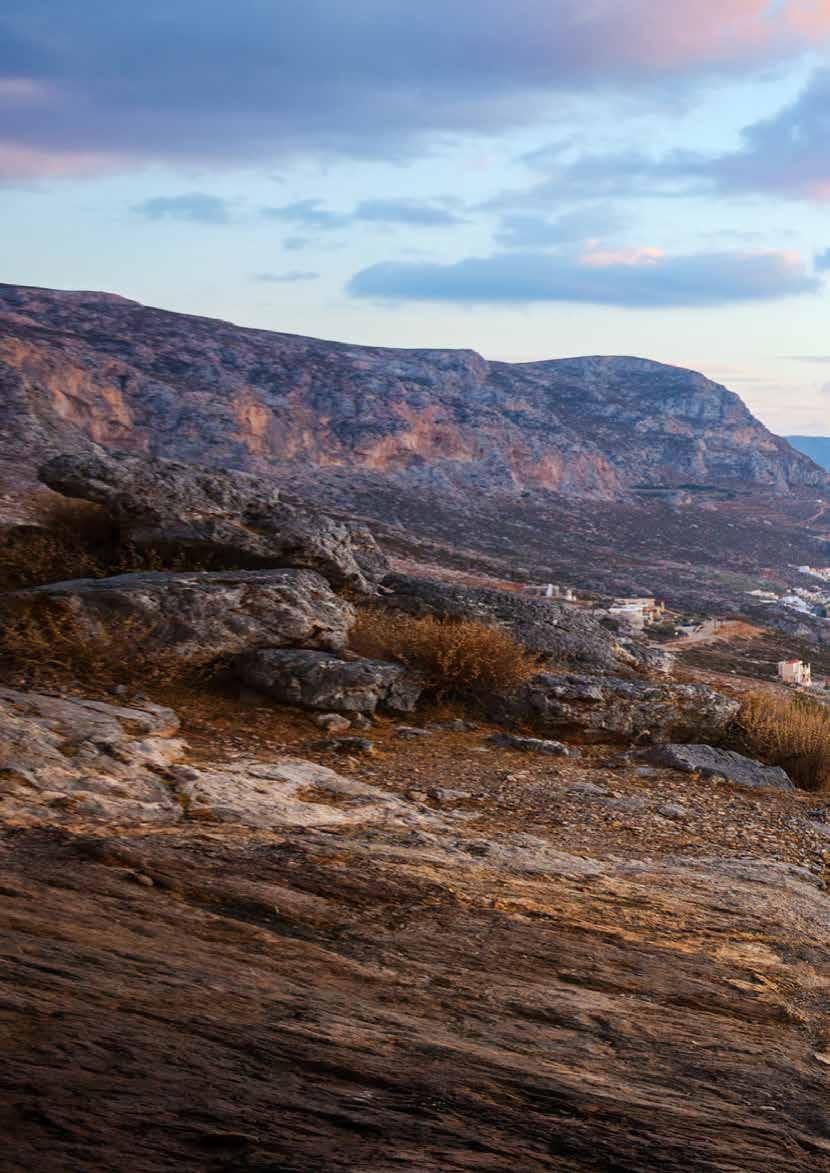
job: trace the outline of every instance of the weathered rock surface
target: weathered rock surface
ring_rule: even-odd
[[[266,472],[275,464],[342,466],[423,475],[480,491],[534,487],[566,493],[609,496],[630,485],[683,486],[738,481],[787,491],[790,487],[827,484],[824,472],[762,426],[734,393],[695,372],[630,357],[589,357],[516,364],[489,362],[470,350],[404,350],[348,345],[233,326],[228,323],[158,310],[100,293],[73,293],[0,285],[0,386],[6,408],[0,412],[0,434],[8,426],[7,458],[49,450],[77,451],[93,442],[135,453]]]
[[[315,572],[304,570],[254,570],[210,572],[142,572],[101,579],[86,579],[53,584],[16,593],[6,598],[23,606],[35,605],[69,610],[83,630],[100,636],[113,621],[130,621],[146,645],[180,654],[184,658],[207,659],[261,645],[340,649],[355,618],[352,604],[334,594],[326,580]]]
[[[583,860],[534,835],[472,835],[442,812],[428,827],[384,822],[383,805],[328,777],[307,779],[318,797],[301,812],[297,776],[285,783],[284,832],[205,822],[159,834],[19,832],[1,842],[0,895],[5,940],[0,992],[6,1046],[1,1072],[5,1168],[94,1173],[221,1169],[446,1173],[611,1169],[652,1173],[693,1169],[811,1173],[830,1167],[825,985],[830,958],[830,902],[806,870],[760,859]],[[228,792],[217,778],[217,802]],[[427,816],[412,803],[413,821]]]
[[[333,585],[365,589],[368,583],[357,561],[358,554],[365,570],[376,575],[384,572],[385,561],[367,529],[355,526],[354,537],[348,527],[313,508],[287,502],[276,489],[261,478],[239,472],[212,471],[178,462],[102,454],[88,455],[63,454],[48,460],[40,470],[40,479],[56,492],[104,505],[117,522],[122,538],[138,546],[205,552],[239,562],[242,566],[307,568],[323,575]]]
[[[488,708],[497,719],[529,723],[541,731],[555,733],[578,732],[593,739],[628,740],[654,742],[688,739],[716,739],[738,712],[738,702],[704,685],[653,683],[610,676],[540,674],[510,696],[489,698]]]
[[[173,711],[150,704],[140,708],[118,706],[96,701],[21,692],[0,687],[0,817],[18,824],[55,823],[71,818],[113,823],[173,823],[181,817],[181,807],[160,776],[183,755],[184,745],[175,735],[179,722]]]
[[[411,614],[470,619],[502,625],[528,649],[554,664],[582,664],[596,668],[610,669],[635,666],[640,661],[640,645],[631,640],[619,641],[615,634],[585,612],[555,601],[487,587],[474,587],[398,574],[384,578],[379,601],[386,607]]]
[[[260,649],[235,658],[232,669],[243,682],[282,703],[323,711],[370,714],[379,708],[396,713],[408,713],[415,709],[423,687],[418,678],[400,664],[363,659],[345,660],[324,653],[298,650]]]
[[[379,789],[351,779],[319,764],[296,758],[286,758],[273,762],[252,761],[229,764],[222,767],[185,771],[190,777],[179,776],[177,791],[185,800],[188,820],[202,822],[239,824],[261,829],[276,827],[345,827],[389,823],[397,825],[428,827],[434,821],[417,813],[411,805]]]
[[[650,763],[690,773],[695,772],[706,778],[721,777],[738,784],[755,788],[772,788],[782,790],[794,790],[793,782],[782,768],[767,766],[735,752],[716,748],[703,744],[669,744],[656,747],[645,752],[642,757]]]
[[[555,740],[519,736],[506,733],[496,733],[489,739],[493,744],[526,752],[540,753],[555,756],[569,756],[578,755],[579,751]]]

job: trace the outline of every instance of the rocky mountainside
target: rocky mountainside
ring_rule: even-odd
[[[111,449],[259,472],[313,466],[398,474],[423,485],[513,493],[530,488],[612,499],[629,490],[652,491],[742,484],[785,492],[828,483],[826,473],[758,423],[736,395],[694,372],[639,359],[594,357],[521,364],[490,362],[470,350],[398,350],[348,345],[237,327],[224,322],[161,311],[110,294],[55,291],[0,285],[0,461],[14,474],[55,451],[84,451],[92,441]]]
[[[814,749],[783,765],[748,757],[732,744],[743,700],[688,671],[675,678],[673,656],[556,600],[384,572],[384,552],[325,514],[301,513],[250,475],[113,455],[61,454],[42,468],[51,488],[110,514],[130,567],[110,577],[32,581],[0,594],[0,1123],[0,1173],[244,1173],[500,1173],[561,1171],[808,1173],[830,1169],[827,1103],[830,1087],[830,795],[802,788]],[[354,637],[361,613],[429,626],[448,618],[510,635],[532,659],[526,675],[482,678],[477,661],[452,699],[430,692],[429,660],[364,657]],[[154,673],[160,657],[173,655],[197,674]],[[216,570],[181,565],[197,553]],[[141,558],[151,549],[164,565],[149,570]]]

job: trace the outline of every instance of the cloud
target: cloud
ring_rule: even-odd
[[[227,163],[272,161],[276,156],[345,154],[358,157],[402,157],[447,134],[496,132],[532,124],[549,113],[559,95],[694,81],[715,76],[732,79],[823,45],[830,34],[830,11],[825,3],[808,0],[699,0],[692,4],[668,4],[663,0],[461,0],[281,0],[144,0],[139,4],[114,4],[109,0],[4,0],[0,17],[0,164],[7,179],[144,165],[148,162]]]
[[[231,223],[230,207],[227,201],[219,197],[199,192],[193,192],[171,197],[157,197],[148,199],[134,206],[132,210],[146,219],[156,221],[165,219],[194,222],[218,225]]]
[[[762,194],[821,202],[830,201],[830,154],[826,148],[830,135],[830,68],[817,69],[799,96],[773,116],[744,127],[738,150],[716,153],[675,149],[658,157],[637,149],[606,153],[579,153],[572,141],[557,142],[522,156],[528,166],[543,173],[545,178],[524,191],[505,192],[488,203],[490,210],[548,206],[552,201],[603,196],[673,196]]]
[[[427,203],[405,199],[376,199],[363,201],[358,204],[353,214],[353,220],[374,223],[430,227],[448,227],[462,225],[466,220],[444,207],[437,207]]]
[[[612,206],[594,205],[565,213],[554,219],[530,214],[511,214],[502,217],[495,239],[501,246],[511,248],[529,248],[549,246],[595,238],[606,239],[624,227],[626,221]]]
[[[608,251],[590,250],[580,253],[504,253],[484,258],[468,258],[452,263],[384,262],[355,273],[346,289],[352,296],[382,300],[411,300],[477,304],[498,303],[578,302],[635,308],[640,307],[716,306],[736,302],[757,301],[813,292],[821,286],[819,280],[809,274],[799,256],[783,252],[747,252],[705,253],[669,256],[651,249]]]
[[[814,266],[817,271],[822,272],[830,270],[830,247],[815,255],[814,260]]]
[[[322,207],[320,199],[306,199],[281,206],[262,207],[261,213],[265,218],[302,226],[307,229],[323,232],[344,229],[356,223],[426,227],[447,227],[460,225],[465,222],[459,215],[433,203],[404,199],[387,198],[361,201],[351,212],[334,212]]]
[[[253,280],[260,282],[280,284],[283,283],[289,284],[315,280],[320,277],[320,273],[312,271],[296,270],[292,270],[282,273],[261,272],[253,275]]]
[[[262,207],[261,213],[263,217],[301,226],[319,231],[327,231],[347,227],[351,221],[351,217],[345,214],[332,212],[320,207],[320,201],[316,199],[306,199],[281,206]]]

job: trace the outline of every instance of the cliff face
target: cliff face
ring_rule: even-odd
[[[488,362],[473,351],[401,350],[354,346],[233,326],[227,323],[157,310],[112,295],[42,290],[0,285],[0,458],[10,467],[29,466],[53,449],[84,449],[91,440],[113,449],[263,472],[296,463],[401,473],[454,487],[505,490],[545,487],[565,494],[610,497],[636,487],[747,483],[780,491],[827,483],[826,473],[758,423],[736,395],[694,372],[635,358],[582,358],[523,364]]]

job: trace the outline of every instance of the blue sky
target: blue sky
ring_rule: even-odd
[[[0,10],[0,212],[4,224],[2,280],[57,287],[107,289],[155,305],[277,330],[390,346],[473,347],[488,357],[519,361],[591,353],[628,353],[694,367],[730,386],[776,431],[828,434],[830,397],[830,0],[705,0],[673,5],[661,0],[240,0],[145,0],[138,6],[97,0],[5,0]]]

